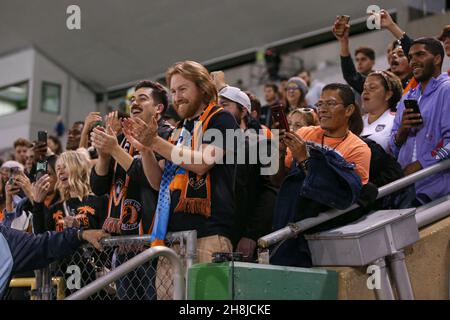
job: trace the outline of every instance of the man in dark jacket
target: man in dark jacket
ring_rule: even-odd
[[[68,228],[61,232],[47,232],[38,236],[16,230],[0,225],[0,299],[2,299],[11,278],[15,274],[22,272],[41,268],[55,261],[70,255],[86,240],[99,250],[101,250],[100,240],[108,235],[101,230],[81,230],[73,228]]]

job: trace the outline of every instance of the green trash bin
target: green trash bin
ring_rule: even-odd
[[[188,300],[195,300],[275,300],[337,300],[338,288],[338,276],[336,272],[331,270],[299,268],[240,262],[225,262],[221,263],[196,264],[188,270]]]

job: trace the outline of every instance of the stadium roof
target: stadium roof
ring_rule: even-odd
[[[342,13],[357,18],[364,17],[367,8],[374,0],[352,0],[340,1],[318,0],[274,0],[270,1],[252,0],[131,0],[123,1],[101,0],[42,0],[38,1],[16,0],[1,0],[0,5],[0,56],[32,46],[72,74],[93,90],[100,92],[146,77],[152,78],[164,72],[168,66],[177,61],[191,59],[202,62],[252,48],[261,47],[271,42],[330,26],[337,14]],[[66,26],[67,15],[66,10],[71,3],[81,7],[81,30],[68,30]],[[393,9],[399,1],[376,1],[380,5],[386,5]]]

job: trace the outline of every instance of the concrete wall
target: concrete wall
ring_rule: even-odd
[[[5,115],[0,117],[0,150],[12,147],[12,142],[19,137],[29,137],[29,124],[31,116],[31,110],[30,103],[33,99],[33,83],[32,79],[34,64],[34,51],[30,49],[15,53],[17,54],[0,57],[0,87],[3,87],[28,80],[28,109],[13,114]]]
[[[37,136],[37,131],[42,130],[46,130],[50,134],[54,134],[54,128],[58,115],[41,112],[42,86],[43,81],[61,85],[61,105],[60,114],[68,128],[73,122],[84,119],[89,112],[97,110],[97,106],[95,102],[95,94],[57,65],[40,53],[32,49],[28,49],[23,51],[6,56],[0,58],[0,87],[24,81],[29,79],[29,93],[28,106],[27,110],[12,114],[0,117],[0,150],[4,150],[12,147],[12,142],[19,137],[24,137],[34,140]]]
[[[30,135],[33,139],[39,130],[46,130],[50,133],[54,133],[54,128],[58,115],[46,113],[41,111],[41,98],[42,85],[43,81],[59,84],[61,85],[61,115],[68,128],[74,121],[84,120],[85,116],[91,111],[95,111],[97,107],[95,101],[95,95],[79,82],[38,52],[37,51],[35,57],[34,80],[35,84],[34,88],[33,111],[30,131]]]
[[[415,297],[418,300],[445,300],[449,299],[449,278],[450,256],[450,217],[447,218],[420,230],[420,240],[405,251],[406,257],[406,262]],[[368,289],[366,284],[368,276],[365,268],[336,267],[327,269],[337,271],[339,276],[339,284],[338,299],[345,300],[369,300],[376,299],[375,295],[375,291]]]

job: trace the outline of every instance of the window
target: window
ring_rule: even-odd
[[[0,88],[0,116],[11,114],[19,111],[26,110],[28,105],[28,81],[19,83]]]
[[[41,111],[48,113],[56,114],[60,114],[61,98],[61,85],[47,82],[43,82],[42,85],[41,107]]]

